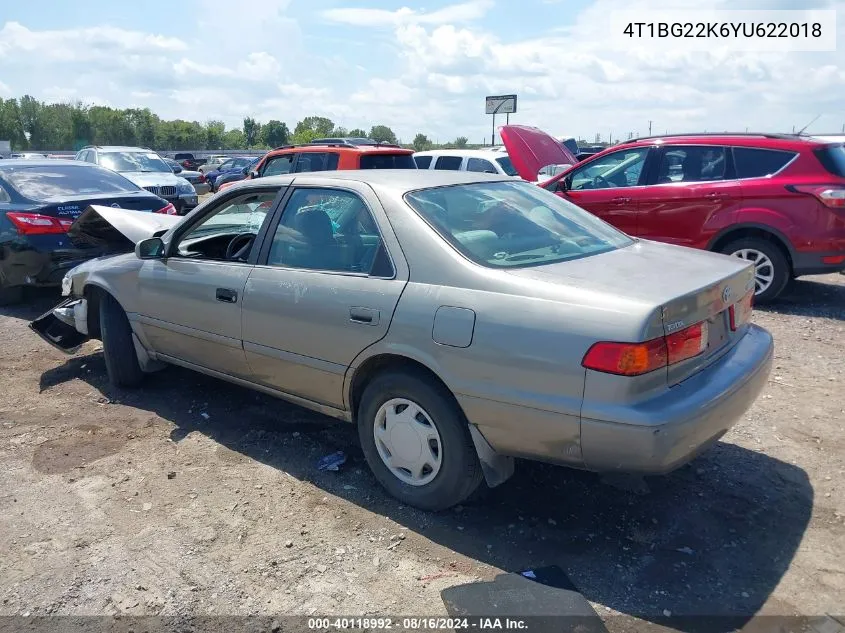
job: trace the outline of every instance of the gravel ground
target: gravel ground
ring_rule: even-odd
[[[592,474],[522,462],[515,477],[484,500],[437,515],[405,508],[384,494],[367,471],[352,428],[280,401],[178,368],[156,374],[137,392],[109,388],[99,342],[89,342],[72,358],[52,349],[27,329],[27,322],[56,303],[56,293],[38,293],[27,306],[0,309],[0,461],[0,615],[392,614],[445,615],[440,593],[445,587],[550,563],[562,567],[612,630],[622,630],[632,620],[611,617],[623,613],[652,623],[665,614],[845,614],[845,486],[845,396],[842,391],[845,350],[845,276],[833,275],[797,282],[780,304],[755,311],[754,319],[776,338],[776,366],[764,394],[742,420],[716,447],[671,476],[610,482]],[[350,458],[338,473],[317,471],[316,459],[341,448]]]

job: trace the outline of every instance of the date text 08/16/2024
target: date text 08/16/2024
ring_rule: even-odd
[[[443,630],[447,631],[464,630],[514,630],[529,631],[528,623],[522,618],[490,617],[457,618],[445,617],[408,617],[400,618],[378,617],[361,617],[345,618],[327,617],[321,618],[308,618],[308,630],[313,631],[326,632],[342,630],[353,630],[386,631],[390,630],[405,631],[430,631]]]

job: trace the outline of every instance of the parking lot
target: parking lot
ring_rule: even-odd
[[[0,564],[2,613],[57,614],[446,614],[439,592],[445,587],[549,563],[560,565],[614,631],[631,621],[610,616],[624,614],[652,620],[667,614],[822,614],[841,612],[845,583],[845,490],[841,484],[845,467],[845,276],[831,275],[798,281],[779,303],[755,311],[754,320],[774,333],[776,345],[775,367],[764,393],[742,420],[714,449],[670,476],[635,480],[607,480],[593,474],[520,462],[516,477],[484,498],[444,514],[428,514],[400,506],[378,487],[363,462],[353,428],[279,401],[176,367],[154,375],[137,391],[112,390],[108,385],[100,342],[88,342],[75,357],[62,356],[27,329],[28,321],[55,305],[56,292],[38,292],[23,306],[0,309],[1,446]],[[317,459],[340,449],[349,457],[337,473],[317,470]]]

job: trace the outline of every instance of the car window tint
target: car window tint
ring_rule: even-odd
[[[575,170],[567,178],[570,190],[577,190],[615,188],[633,186],[639,184],[642,175],[642,171],[649,148],[633,148],[631,149],[618,151],[595,160]]]
[[[377,224],[363,200],[354,193],[340,190],[303,188],[295,190],[289,200],[274,235],[267,262],[271,266],[276,266],[325,271],[370,273],[376,258],[383,246]]]
[[[276,196],[276,191],[244,194],[221,203],[212,213],[180,238],[176,248],[177,253],[184,257],[215,260],[225,260],[226,249],[233,238],[240,234],[246,233],[257,234]]]
[[[504,156],[496,159],[496,161],[505,173],[510,176],[518,176],[518,173],[516,169],[508,156]]]
[[[90,164],[58,164],[49,166],[21,167],[8,167],[4,169],[4,176],[10,186],[23,196],[36,201],[44,201],[59,200],[70,195],[109,193],[121,193],[139,191],[139,187],[124,177],[110,170]]]
[[[558,262],[614,250],[632,244],[631,238],[589,213],[553,194],[530,183],[511,181],[447,186],[406,193],[405,201],[433,227],[439,235],[470,260],[488,267],[501,268],[537,265]]]
[[[413,158],[416,164],[419,169],[427,169],[431,166],[432,156],[414,156]]]
[[[815,150],[814,153],[826,171],[840,177],[845,177],[845,145],[834,145]]]
[[[359,169],[416,169],[417,165],[414,160],[412,155],[407,153],[397,154],[363,154],[360,158]]]
[[[764,177],[774,174],[784,167],[795,156],[794,152],[772,150],[766,149],[733,147],[734,162],[737,178],[751,178]]]
[[[291,172],[293,162],[295,158],[294,154],[285,155],[270,159],[264,167],[262,172],[262,176],[269,176],[286,174]]]
[[[435,166],[435,170],[459,170],[463,159],[459,156],[441,156],[436,159]]]
[[[668,146],[665,150],[658,169],[657,184],[676,182],[702,182],[722,180],[725,178],[726,162],[726,148],[718,146]]]
[[[336,170],[338,163],[338,154],[335,152],[304,152],[299,155],[295,169],[296,172],[308,172],[319,171]]]
[[[467,167],[467,171],[476,172],[498,173],[495,167],[489,160],[473,157],[468,159]]]

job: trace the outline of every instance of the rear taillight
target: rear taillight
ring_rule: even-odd
[[[836,256],[822,256],[822,263],[826,265],[837,265],[845,263],[845,255],[840,255]]]
[[[743,325],[749,321],[752,313],[754,292],[750,290],[739,302],[729,307],[730,327],[732,331],[736,331]]]
[[[812,195],[818,199],[821,203],[830,208],[841,209],[845,210],[845,188],[833,185],[788,185],[787,189],[794,192]]]
[[[172,203],[167,203],[169,204],[154,212],[160,214],[174,215],[178,215],[177,209],[175,207]]]
[[[20,235],[53,234],[65,234],[73,221],[68,219],[61,219],[36,213],[16,212],[7,212],[6,216],[13,224]]]
[[[585,355],[582,364],[585,368],[616,375],[633,376],[645,374],[694,357],[704,352],[707,348],[709,328],[707,322],[701,322],[678,332],[642,343],[599,342],[593,345]]]

